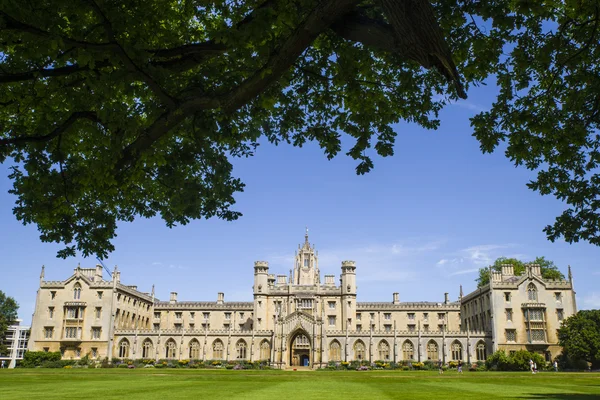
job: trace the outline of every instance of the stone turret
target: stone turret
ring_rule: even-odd
[[[254,295],[254,309],[253,313],[254,317],[253,326],[254,329],[266,329],[268,321],[267,320],[267,312],[268,308],[267,301],[267,296],[269,292],[269,281],[271,280],[274,285],[274,276],[272,280],[269,274],[269,266],[267,261],[255,261],[254,266],[254,285],[253,289]]]
[[[320,283],[320,274],[318,266],[318,255],[315,251],[314,246],[311,246],[308,240],[308,228],[305,234],[305,240],[303,245],[299,246],[297,253],[296,251],[295,263],[292,278],[293,278],[291,283],[295,285],[314,285]]]

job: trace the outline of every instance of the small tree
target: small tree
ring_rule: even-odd
[[[591,363],[593,369],[600,369],[600,310],[583,310],[565,320],[558,332],[559,343],[570,357],[576,359],[582,359]]]
[[[5,338],[7,330],[9,325],[15,322],[17,315],[18,305],[14,298],[8,296],[0,290],[0,338]],[[6,347],[0,339],[0,354],[4,354],[8,351]]]

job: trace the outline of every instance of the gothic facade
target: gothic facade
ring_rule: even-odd
[[[576,312],[571,271],[568,280],[550,281],[542,279],[539,266],[528,266],[525,275],[514,276],[511,266],[504,266],[501,273],[491,272],[490,284],[464,296],[456,302],[449,301],[447,293],[443,302],[400,302],[398,293],[394,293],[390,302],[357,302],[356,266],[354,261],[343,261],[338,285],[334,275],[325,275],[321,282],[317,253],[306,235],[304,243],[298,247],[293,268],[288,275],[271,275],[267,261],[256,261],[254,267],[253,302],[225,302],[223,293],[218,293],[216,301],[178,302],[176,292],[171,293],[169,301],[159,301],[150,293],[141,292],[134,286],[121,284],[120,273],[116,267],[110,280],[104,280],[102,266],[90,269],[77,267],[72,275],[64,281],[46,281],[42,270],[28,349],[39,351],[61,351],[64,358],[78,358],[86,355],[95,358],[226,360],[267,360],[275,367],[305,366],[317,368],[331,361],[378,360],[398,362],[403,360],[479,362],[498,349],[514,350],[526,349],[543,353],[549,359],[559,353],[556,332],[562,320]]]

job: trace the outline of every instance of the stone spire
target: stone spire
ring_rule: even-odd
[[[308,227],[306,227],[305,230],[305,237],[304,248],[310,248],[310,245],[308,239]]]

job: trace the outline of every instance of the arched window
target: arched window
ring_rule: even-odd
[[[241,339],[237,342],[236,347],[236,358],[240,360],[245,360],[247,357],[247,345],[245,341]]]
[[[479,341],[476,346],[477,358],[478,361],[485,361],[487,357],[486,351],[486,347],[484,342],[483,341]]]
[[[436,342],[432,340],[428,342],[427,347],[427,354],[428,360],[435,361],[437,361],[439,358],[438,346]]]
[[[528,300],[537,302],[538,297],[537,294],[537,290],[536,286],[532,283],[530,283],[527,290],[528,292]]]
[[[329,360],[332,361],[341,361],[341,348],[340,343],[336,340],[335,340],[331,342],[329,349]]]
[[[149,339],[147,339],[143,342],[142,347],[142,358],[150,358],[152,357],[152,353],[153,345],[151,340]]]
[[[403,345],[402,350],[403,348],[403,359],[406,360],[413,360],[414,358],[414,347],[412,343],[408,340],[406,340]]]
[[[173,359],[177,358],[177,346],[174,340],[173,339],[169,339],[166,343],[166,358],[169,359]]]
[[[224,347],[222,341],[218,339],[213,342],[213,359],[219,360],[223,359],[223,351]]]
[[[123,339],[120,341],[119,348],[119,357],[122,358],[128,358],[129,356],[129,351],[130,345],[128,340],[127,339]]]
[[[390,356],[390,352],[388,343],[384,340],[383,340],[378,344],[379,358],[381,360],[389,360]]]
[[[81,292],[81,285],[78,283],[77,282],[74,286],[74,300],[80,300]]]
[[[271,349],[268,341],[267,340],[263,340],[260,346],[260,359],[263,360],[270,360],[271,354]]]
[[[462,360],[462,346],[460,342],[458,341],[454,341],[451,346],[451,356],[454,361]]]
[[[192,360],[196,360],[200,359],[200,346],[199,342],[195,339],[194,338],[191,342],[190,340],[189,349],[189,359]]]
[[[357,360],[364,360],[365,358],[365,346],[363,342],[359,340],[355,343],[354,348],[354,352],[356,361]]]

